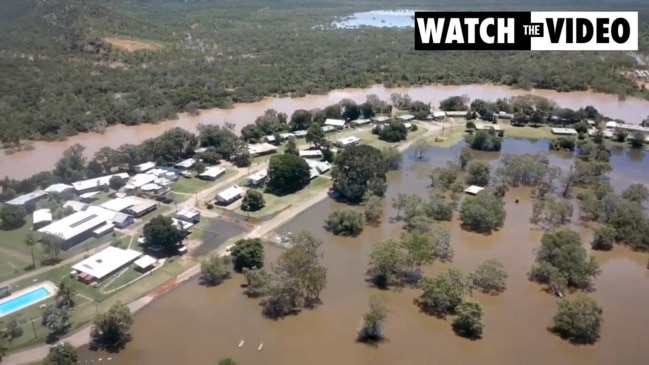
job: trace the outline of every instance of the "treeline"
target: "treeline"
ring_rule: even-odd
[[[335,4],[305,1],[299,6],[271,3],[200,2],[184,4],[175,1],[132,3],[113,1],[110,5],[87,2],[42,2],[9,0],[0,4],[4,34],[0,35],[0,44],[5,51],[0,55],[0,69],[4,76],[0,91],[0,137],[4,143],[14,143],[22,139],[58,139],[81,132],[100,131],[108,125],[149,123],[174,117],[177,112],[196,112],[200,109],[214,107],[227,108],[238,102],[253,102],[267,96],[318,94],[347,87],[365,87],[379,82],[389,86],[407,86],[437,83],[450,84],[493,83],[525,88],[535,87],[565,91],[590,89],[614,94],[647,97],[649,93],[621,75],[621,70],[635,67],[636,59],[623,53],[436,52],[424,53],[412,50],[412,32],[392,29],[317,29],[316,25],[329,24],[335,17],[356,11],[369,10],[383,3]],[[130,53],[116,48],[102,39],[107,36],[133,37],[160,43],[161,49]],[[642,48],[648,37],[647,27],[642,27]]]

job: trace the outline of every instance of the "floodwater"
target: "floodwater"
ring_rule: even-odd
[[[102,134],[81,134],[60,142],[36,142],[34,150],[17,152],[11,155],[0,155],[0,177],[8,176],[12,178],[21,179],[42,171],[51,170],[66,148],[78,143],[86,147],[86,152],[89,157],[101,148],[106,146],[116,148],[123,144],[138,144],[146,139],[158,136],[170,128],[179,127],[195,132],[197,124],[213,124],[222,125],[227,121],[235,124],[238,132],[243,126],[251,123],[267,109],[273,109],[291,115],[295,110],[323,108],[346,98],[361,102],[365,101],[367,95],[373,94],[384,100],[389,100],[391,93],[409,94],[413,100],[419,100],[437,106],[441,100],[453,95],[465,95],[472,99],[492,100],[520,95],[532,94],[552,99],[563,107],[578,108],[589,105],[595,105],[603,114],[631,122],[638,123],[649,114],[649,101],[630,98],[622,102],[616,96],[589,92],[560,93],[547,90],[534,90],[529,92],[500,86],[488,85],[445,86],[439,85],[420,87],[389,89],[379,85],[370,88],[337,90],[325,95],[311,95],[301,98],[268,98],[256,103],[238,104],[233,109],[212,109],[203,111],[199,116],[181,115],[178,119],[152,124],[144,124],[136,126],[117,125],[109,128]]]
[[[414,27],[414,18],[415,10],[374,10],[376,11],[359,12],[347,17],[340,21],[336,21],[332,25],[337,28],[345,28],[347,29],[363,27],[376,27],[385,28],[389,27],[396,28],[410,28]]]
[[[357,238],[335,237],[323,229],[323,220],[330,210],[341,206],[330,200],[325,200],[298,216],[280,230],[296,232],[308,230],[323,239],[324,263],[328,270],[328,284],[322,294],[323,304],[314,310],[305,310],[298,315],[275,321],[262,318],[257,300],[247,298],[240,287],[244,280],[239,274],[215,289],[202,287],[194,280],[182,285],[137,314],[133,331],[134,339],[122,353],[108,355],[81,349],[82,362],[110,356],[119,364],[158,365],[163,364],[213,364],[223,357],[232,357],[240,364],[373,364],[540,364],[649,364],[649,354],[645,351],[646,325],[649,321],[649,272],[645,267],[647,256],[618,246],[612,252],[594,253],[601,265],[603,273],[596,281],[593,295],[603,307],[605,320],[600,342],[592,346],[574,346],[547,332],[546,328],[556,310],[557,299],[526,279],[533,260],[533,251],[538,245],[542,233],[530,226],[531,203],[528,189],[514,189],[506,197],[507,219],[503,230],[487,236],[460,231],[458,221],[444,223],[451,231],[455,258],[453,264],[434,264],[428,274],[438,273],[451,265],[470,272],[485,260],[496,258],[504,264],[510,276],[507,291],[499,296],[474,295],[483,306],[485,329],[483,340],[471,341],[454,336],[449,320],[442,320],[420,313],[412,301],[420,292],[414,289],[379,291],[369,287],[365,281],[369,250],[372,244],[402,232],[400,223],[388,222],[395,213],[387,204],[398,192],[425,194],[429,182],[426,177],[432,166],[441,166],[457,153],[457,149],[435,149],[427,162],[411,162],[400,172],[391,173],[384,220],[380,227],[369,227]],[[368,305],[368,297],[374,293],[383,294],[390,309],[385,331],[388,340],[376,347],[355,343],[356,330]],[[613,183],[626,185],[649,178],[632,171],[647,171],[649,164],[646,158],[625,159],[625,152],[614,158],[615,173],[625,177]],[[547,144],[507,139],[503,146],[504,152],[519,153],[547,150]],[[592,237],[589,229],[576,225],[572,228],[581,234],[586,244]],[[266,251],[269,263],[280,254],[280,249],[268,246]],[[568,155],[551,153],[553,162],[564,164],[570,160]],[[481,153],[479,157],[495,162],[496,153]]]

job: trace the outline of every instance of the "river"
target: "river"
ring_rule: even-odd
[[[475,294],[476,299],[483,305],[485,329],[483,340],[471,341],[454,336],[449,320],[442,320],[420,313],[413,301],[420,291],[412,289],[380,291],[387,301],[389,313],[385,331],[388,340],[376,347],[355,343],[356,330],[367,307],[370,294],[380,292],[365,283],[369,249],[374,242],[400,235],[402,224],[388,221],[396,213],[387,204],[383,224],[378,227],[367,227],[358,238],[335,237],[323,229],[323,218],[340,204],[326,200],[300,214],[279,231],[308,230],[323,240],[323,264],[328,268],[328,284],[322,294],[323,306],[277,321],[264,319],[257,301],[244,296],[240,285],[245,281],[239,274],[214,289],[202,287],[195,280],[185,283],[135,315],[134,339],[121,353],[108,355],[80,349],[82,363],[112,357],[112,362],[129,365],[194,364],[214,364],[223,357],[232,357],[241,365],[318,364],[477,364],[482,365],[525,364],[529,365],[566,364],[600,365],[649,363],[649,353],[643,351],[649,314],[649,271],[645,268],[647,256],[618,246],[612,252],[590,252],[599,260],[603,274],[594,282],[596,290],[592,294],[604,308],[604,320],[601,340],[593,346],[573,346],[545,330],[556,310],[557,299],[526,279],[542,234],[528,223],[531,210],[530,189],[513,189],[506,196],[507,219],[503,229],[487,236],[462,231],[457,221],[443,223],[450,230],[455,256],[453,264],[434,264],[427,273],[435,274],[452,265],[470,272],[486,259],[495,258],[503,262],[510,276],[506,292],[498,296]],[[386,202],[400,192],[425,194],[429,182],[427,175],[433,166],[442,166],[457,153],[457,147],[450,149],[435,149],[426,163],[409,161],[402,171],[391,173]],[[628,154],[622,150],[615,150],[612,160],[614,166],[613,183],[618,190],[634,182],[649,182],[649,160],[644,152]],[[516,153],[547,151],[547,142],[505,139],[502,152]],[[566,166],[570,161],[570,154],[553,152],[550,159],[555,165]],[[581,234],[586,246],[590,241],[593,231],[576,223],[571,228]],[[267,245],[267,261],[272,262],[282,251]],[[478,158],[497,163],[498,153],[479,153]],[[261,351],[256,350],[261,342],[265,345]]]
[[[273,109],[290,115],[296,110],[322,108],[348,98],[360,102],[365,101],[367,95],[374,94],[385,100],[393,93],[409,94],[413,99],[431,103],[437,107],[440,101],[450,96],[465,95],[472,99],[493,100],[517,95],[532,94],[552,99],[563,107],[578,108],[592,104],[605,115],[631,122],[638,123],[649,114],[649,101],[631,98],[622,102],[614,95],[584,92],[559,93],[554,91],[542,90],[525,91],[501,86],[483,85],[449,86],[433,85],[431,86],[390,89],[380,86],[362,89],[349,89],[333,91],[325,95],[312,95],[300,98],[268,98],[260,102],[245,104],[238,104],[232,109],[215,109],[205,110],[198,116],[183,114],[177,119],[153,124],[143,124],[135,126],[120,125],[109,127],[103,134],[87,133],[73,136],[62,142],[34,142],[35,150],[23,151],[0,157],[0,177],[8,176],[12,178],[21,179],[42,171],[51,170],[66,149],[77,143],[85,146],[87,155],[91,156],[99,149],[106,146],[116,148],[123,144],[138,144],[146,139],[154,137],[173,127],[180,127],[193,132],[198,124],[222,124],[227,121],[235,124],[238,132],[243,126],[251,123],[267,109]]]

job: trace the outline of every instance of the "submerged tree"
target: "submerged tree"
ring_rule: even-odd
[[[79,363],[78,353],[75,347],[68,342],[64,342],[64,343],[56,345],[50,348],[47,356],[43,360],[42,365],[75,365]]]
[[[472,288],[469,278],[462,272],[455,268],[451,268],[433,278],[427,277],[421,280],[420,287],[423,291],[417,302],[423,311],[436,316],[444,317],[448,314],[454,314],[456,309],[463,299],[471,294]]]
[[[506,288],[506,283],[508,275],[504,268],[503,264],[499,261],[495,259],[491,259],[480,264],[474,273],[470,275],[473,285],[486,293],[498,293],[503,292]]]
[[[387,308],[381,297],[377,296],[370,297],[370,310],[363,315],[363,324],[358,335],[358,340],[362,342],[375,342],[380,341],[383,337],[383,327],[387,317]]]
[[[229,273],[228,266],[231,262],[229,257],[223,257],[217,253],[213,253],[201,261],[201,278],[205,284],[212,286],[220,284],[224,280],[229,277]]]
[[[118,302],[111,307],[107,312],[98,314],[95,318],[91,330],[91,336],[97,346],[104,348],[121,348],[125,343],[131,339],[130,330],[133,323],[133,319],[129,308],[120,302]]]
[[[406,259],[399,242],[391,239],[374,244],[369,255],[370,261],[368,273],[372,278],[373,282],[379,287],[384,288],[394,283],[395,278],[399,277],[406,266]]]
[[[483,313],[481,305],[476,301],[470,298],[466,298],[454,309],[457,316],[454,320],[452,326],[456,333],[461,336],[473,339],[480,338],[482,335],[484,325],[482,321],[482,315]]]
[[[550,326],[550,330],[565,339],[575,343],[586,344],[591,344],[595,342],[599,339],[603,317],[603,310],[594,299],[582,294],[576,297],[572,300],[562,300],[559,304],[558,310],[554,317]]]

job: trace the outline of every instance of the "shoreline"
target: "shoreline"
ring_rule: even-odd
[[[326,94],[310,95],[295,97],[266,97],[259,101],[250,103],[237,103],[228,109],[213,108],[201,110],[201,114],[178,113],[178,118],[130,126],[123,124],[116,124],[108,127],[101,133],[82,133],[68,137],[63,141],[24,141],[32,147],[6,155],[5,159],[0,159],[0,174],[15,179],[23,179],[40,172],[47,171],[53,166],[67,148],[77,143],[86,147],[85,156],[90,157],[102,147],[116,148],[123,144],[137,144],[146,139],[157,137],[169,129],[178,127],[194,133],[198,124],[222,125],[226,120],[236,124],[235,132],[239,133],[243,126],[250,124],[267,109],[273,109],[290,115],[294,110],[323,108],[344,99],[350,99],[363,103],[367,95],[376,94],[381,100],[388,101],[392,93],[409,94],[413,100],[428,102],[435,106],[443,99],[450,96],[465,95],[472,99],[494,100],[514,96],[533,95],[549,99],[560,106],[575,109],[589,105],[594,105],[604,114],[612,118],[623,119],[630,123],[637,123],[645,117],[644,110],[649,109],[649,100],[630,97],[621,102],[615,95],[588,91],[578,91],[562,92],[545,89],[523,90],[504,85],[486,84],[449,85],[437,84],[395,88],[388,88],[380,84],[365,88],[351,88],[332,90]],[[15,169],[17,165],[31,168]]]
[[[251,231],[245,234],[242,238],[260,238],[287,223],[297,215],[317,204],[329,196],[327,188],[311,198],[301,203],[281,212],[271,219],[259,225]],[[126,304],[133,315],[160,297],[168,293],[180,285],[200,274],[200,262],[159,286],[136,299]],[[3,364],[12,365],[27,365],[42,361],[49,351],[51,345],[41,345],[10,354],[3,359]],[[58,341],[61,342],[70,342],[75,348],[90,344],[90,332],[91,326],[86,326]],[[210,251],[222,256],[227,255],[229,249],[241,235],[223,241],[216,249]],[[453,128],[452,124],[441,124],[427,127],[427,131],[418,138],[430,138],[447,127]],[[405,152],[416,139],[414,139],[397,146],[398,151]]]

